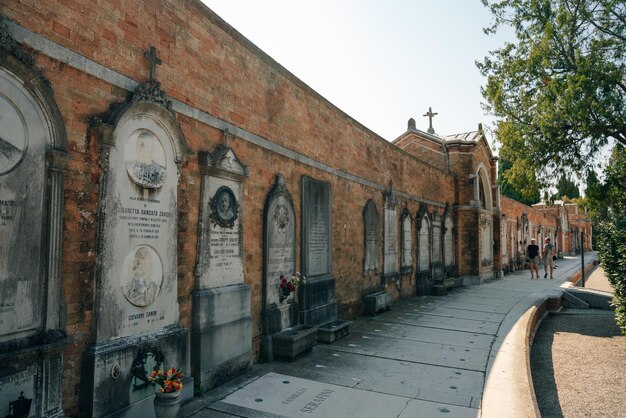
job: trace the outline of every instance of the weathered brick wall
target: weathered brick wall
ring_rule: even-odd
[[[454,201],[453,178],[443,169],[424,163],[380,138],[322,98],[225,24],[196,0],[182,1],[110,1],[93,3],[80,0],[43,1],[25,0],[17,2],[2,1],[2,13],[20,26],[140,83],[148,78],[148,64],[142,53],[154,44],[163,63],[156,71],[162,88],[173,98],[286,148],[377,185],[373,187],[313,167],[236,137],[229,143],[243,163],[250,167],[250,175],[243,184],[244,270],[245,281],[251,286],[254,347],[259,347],[262,276],[262,234],[263,204],[277,172],[283,173],[295,203],[298,232],[300,227],[300,183],[302,174],[329,182],[332,188],[333,274],[337,281],[337,295],[340,317],[349,318],[361,314],[361,295],[379,287],[379,275],[363,276],[363,226],[362,211],[367,199],[372,198],[383,214],[382,187],[392,186],[394,190],[443,205]],[[45,77],[50,80],[67,129],[70,159],[65,179],[64,242],[62,260],[62,291],[67,307],[67,333],[75,339],[64,355],[63,402],[67,414],[77,413],[82,353],[91,340],[100,172],[97,140],[89,127],[91,118],[103,114],[111,104],[124,101],[130,92],[46,56],[45,52],[31,50]],[[178,297],[181,324],[191,327],[191,293],[195,286],[193,271],[196,255],[200,186],[197,152],[216,149],[222,142],[222,131],[181,114],[176,114],[191,153],[180,174],[178,197]],[[415,284],[408,275],[388,289],[397,297],[415,294]],[[414,216],[421,202],[399,196],[400,210],[405,204]],[[382,266],[382,222],[379,258]],[[432,210],[443,211],[443,206],[432,205]],[[300,242],[296,264],[300,265]]]
[[[447,157],[443,145],[437,143],[431,139],[425,138],[412,131],[410,131],[394,141],[393,144],[411,154],[436,167],[446,168],[447,163]]]

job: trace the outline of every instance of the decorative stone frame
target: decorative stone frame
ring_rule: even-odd
[[[87,415],[100,416],[118,413],[134,416],[151,404],[151,397],[140,390],[132,398],[129,392],[133,376],[134,361],[144,350],[159,350],[168,366],[189,372],[189,331],[180,325],[178,304],[177,241],[178,229],[177,220],[179,179],[181,168],[187,161],[189,150],[184,135],[168,98],[156,80],[151,80],[138,86],[135,92],[124,102],[111,105],[110,109],[100,117],[92,118],[89,133],[99,144],[100,187],[99,192],[99,218],[97,234],[97,254],[95,270],[94,317],[92,339],[83,356],[81,388],[81,411]],[[156,207],[168,211],[175,219],[167,221],[164,232],[168,235],[148,245],[160,246],[162,260],[168,260],[163,265],[163,282],[158,298],[164,297],[157,306],[164,309],[156,324],[145,324],[141,329],[111,332],[119,313],[108,308],[107,301],[115,296],[112,289],[122,289],[114,280],[115,273],[112,269],[111,252],[118,250],[110,235],[118,223],[116,210],[120,202],[115,188],[122,179],[130,175],[118,160],[113,161],[111,157],[124,158],[124,149],[120,146],[127,143],[130,134],[144,129],[151,130],[156,133],[164,148],[170,175],[160,188],[145,188],[128,177],[129,187],[141,188],[143,193],[165,193],[167,208]],[[193,396],[193,380],[186,379],[181,397],[186,401]]]
[[[63,227],[64,189],[64,175],[68,161],[65,125],[51,85],[40,69],[36,67],[34,58],[23,50],[9,34],[3,24],[4,17],[0,14],[0,70],[18,82],[23,92],[42,115],[47,132],[45,134],[45,165],[43,193],[43,222],[41,242],[41,255],[39,259],[41,283],[41,298],[38,302],[43,306],[41,327],[35,334],[0,344],[0,375],[7,376],[25,369],[33,372],[36,377],[35,388],[36,396],[30,408],[38,415],[54,417],[63,415],[61,395],[62,353],[69,341],[66,337],[66,314],[60,281]],[[16,166],[3,174],[8,174],[18,168]]]

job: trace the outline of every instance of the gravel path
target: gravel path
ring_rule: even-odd
[[[534,387],[542,417],[626,417],[626,338],[621,336],[612,312],[591,309],[579,310],[569,309],[558,315],[548,315],[541,324],[534,341],[531,353],[531,363]]]
[[[604,273],[602,267],[597,267],[586,280],[585,286],[586,288],[598,290],[613,293],[613,290]]]

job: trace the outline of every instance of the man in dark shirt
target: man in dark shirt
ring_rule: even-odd
[[[532,238],[531,243],[527,248],[527,255],[529,259],[530,264],[531,278],[532,279],[538,278],[539,253],[539,248],[536,244],[536,240]],[[534,275],[533,273],[534,270]]]

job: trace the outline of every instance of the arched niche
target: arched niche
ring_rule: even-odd
[[[489,178],[488,172],[483,163],[480,163],[476,171],[476,176],[477,180],[475,192],[475,200],[480,201],[483,208],[489,211],[493,211],[493,200],[491,182]]]

